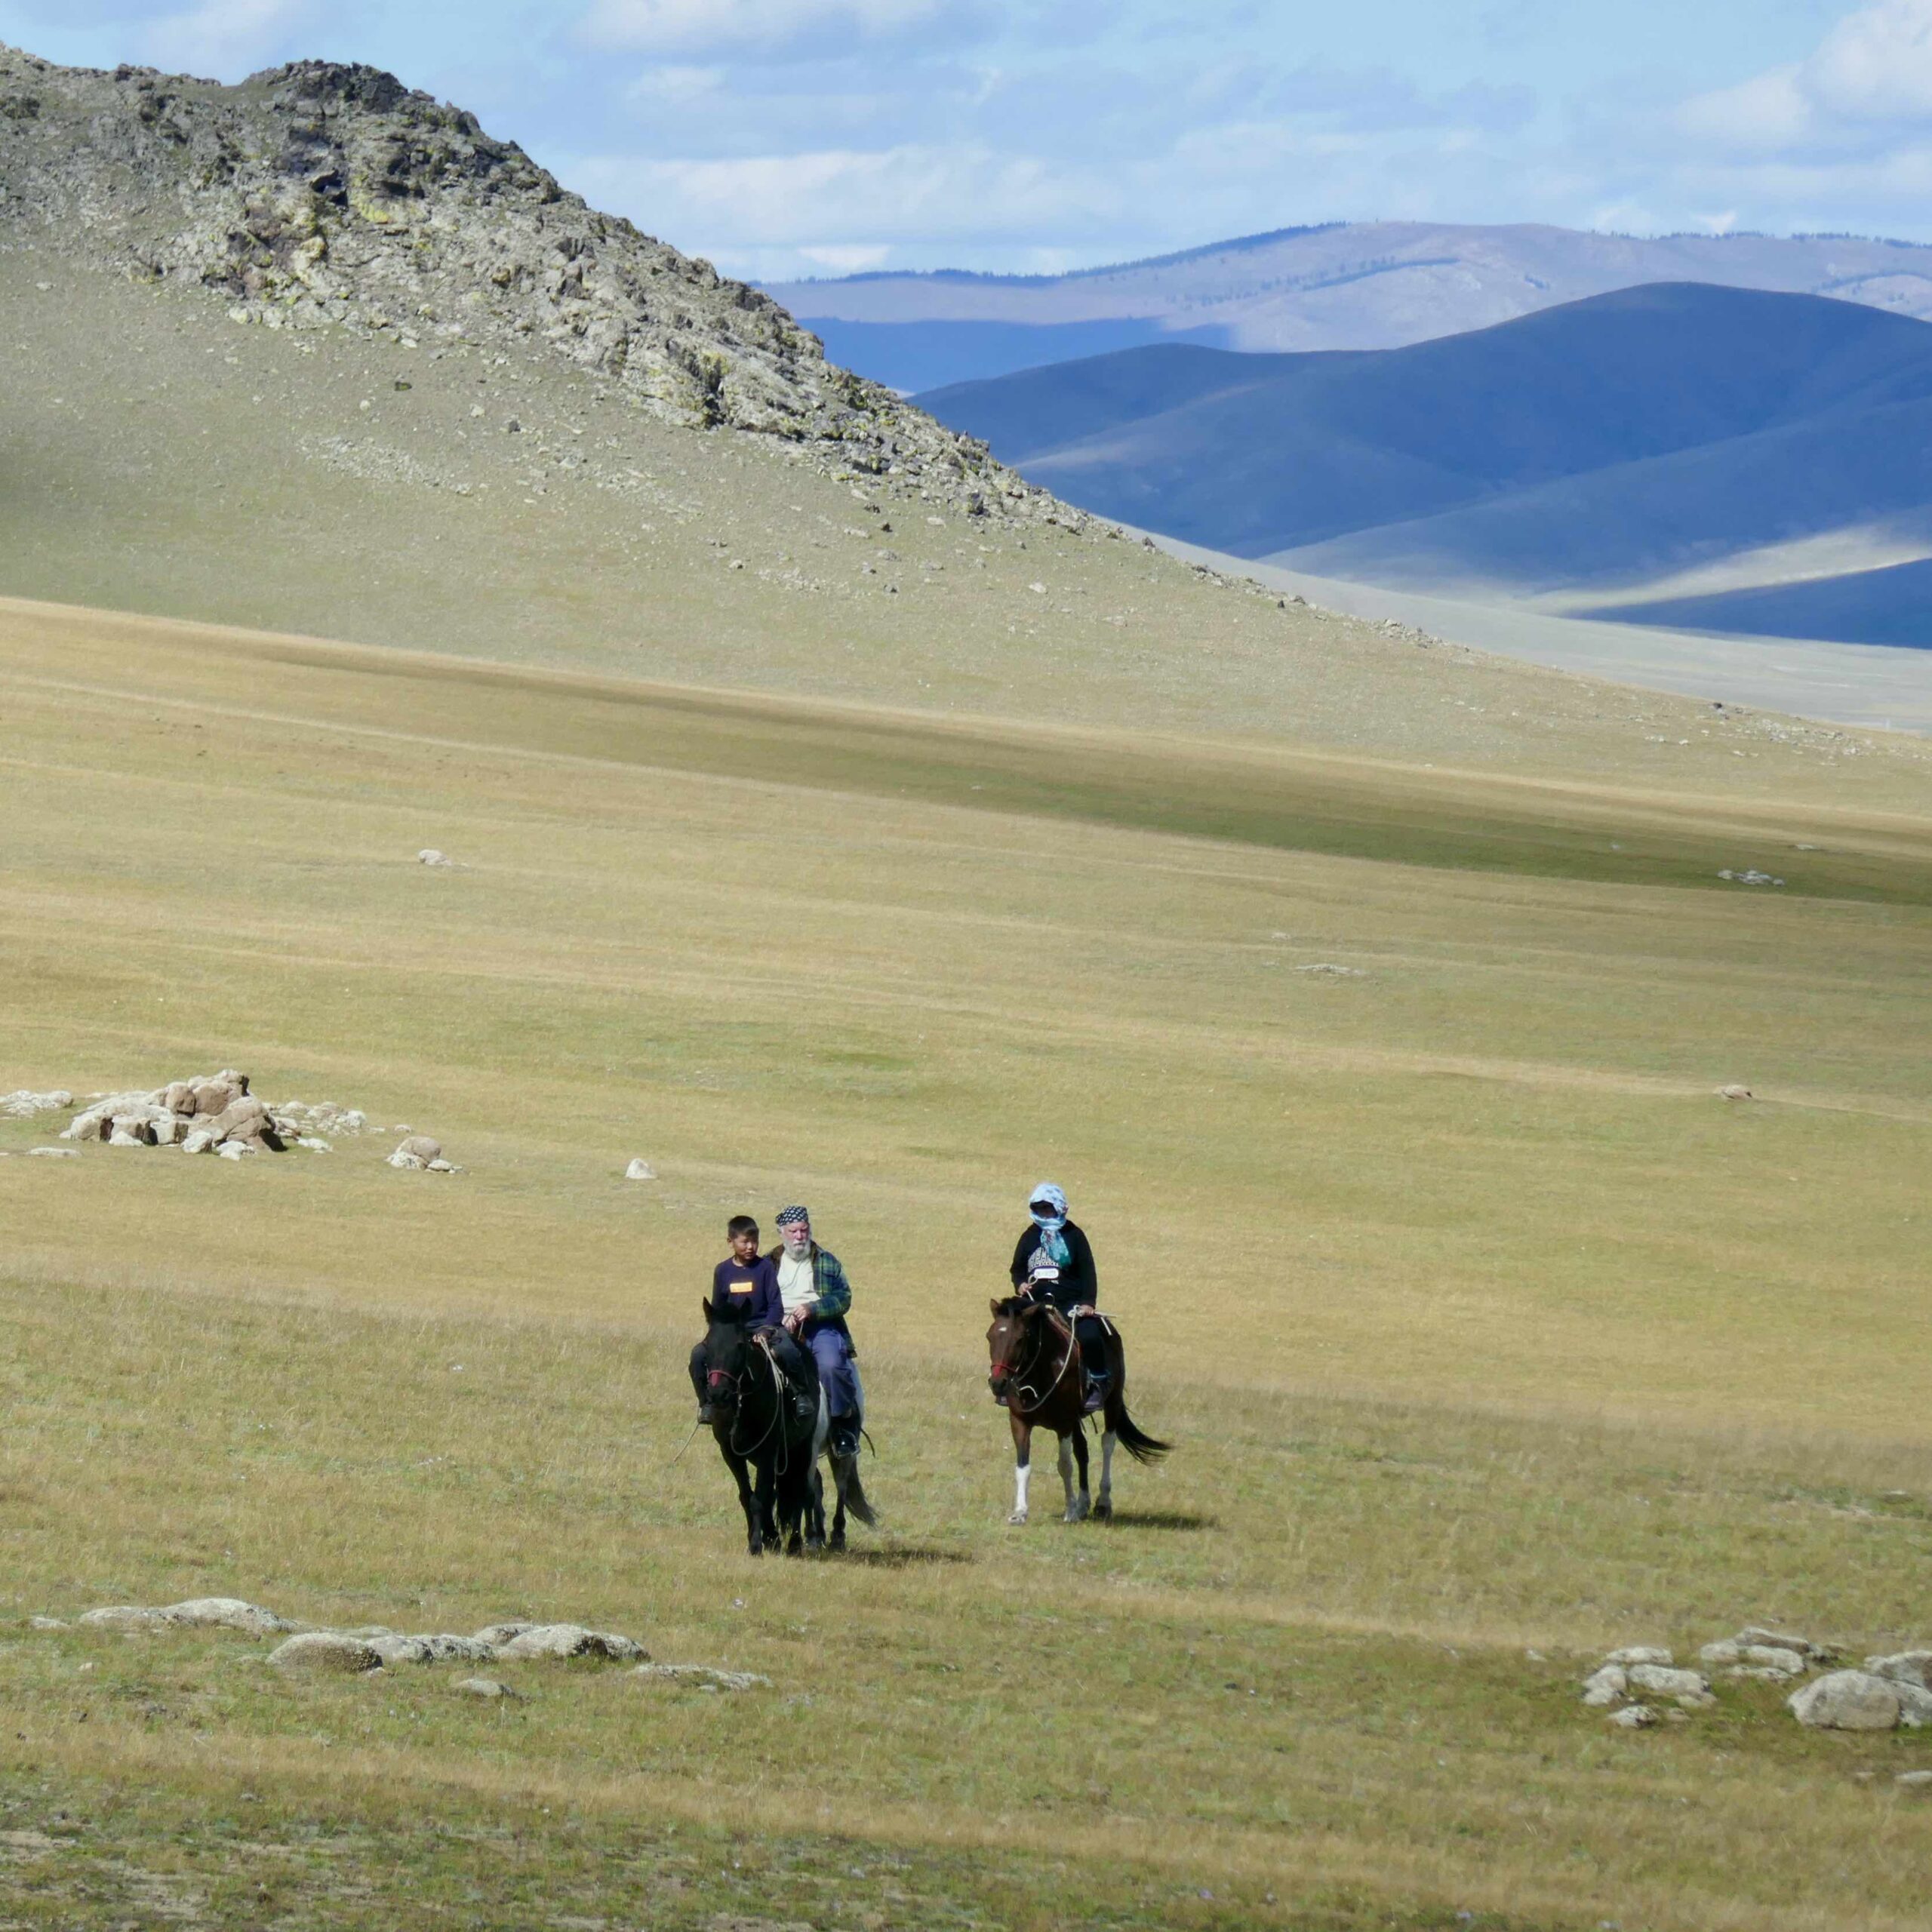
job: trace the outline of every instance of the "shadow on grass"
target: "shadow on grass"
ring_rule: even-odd
[[[1220,1527],[1218,1519],[1211,1516],[1176,1512],[1124,1510],[1115,1508],[1110,1519],[1112,1526],[1176,1532],[1199,1532]]]
[[[969,1553],[943,1547],[912,1546],[878,1549],[851,1549],[828,1558],[829,1561],[893,1570],[903,1569],[920,1566],[965,1564],[974,1561]]]

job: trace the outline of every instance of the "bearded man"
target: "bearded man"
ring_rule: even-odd
[[[794,1204],[780,1210],[776,1220],[783,1244],[776,1263],[786,1327],[811,1350],[826,1395],[829,1417],[829,1447],[835,1457],[857,1454],[863,1417],[863,1395],[854,1348],[846,1319],[852,1291],[838,1258],[816,1242],[806,1208]]]

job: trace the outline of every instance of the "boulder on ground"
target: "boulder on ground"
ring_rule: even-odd
[[[641,1158],[632,1159],[625,1171],[625,1179],[633,1181],[649,1181],[657,1178],[649,1164]]]
[[[1900,1721],[1902,1703],[1899,1685],[1862,1670],[1840,1670],[1817,1678],[1795,1692],[1786,1702],[1798,1721],[1806,1726],[1853,1730],[1884,1730],[1895,1728]]]
[[[259,1637],[285,1633],[294,1627],[269,1611],[242,1600],[217,1597],[189,1600],[165,1607],[159,1614],[173,1624],[194,1627],[220,1627]]]
[[[1628,1676],[1631,1689],[1660,1696],[1675,1697],[1701,1697],[1709,1693],[1709,1682],[1700,1672],[1654,1664],[1638,1664],[1629,1668]]]
[[[1641,1704],[1633,1704],[1615,1712],[1610,1719],[1611,1722],[1623,1728],[1633,1729],[1654,1726],[1659,1721],[1657,1713],[1649,1706]]]
[[[594,1631],[572,1623],[531,1626],[497,1647],[502,1659],[600,1657],[620,1661],[643,1660],[648,1654],[642,1646],[626,1636]]]
[[[1606,1663],[1620,1666],[1671,1666],[1674,1662],[1673,1654],[1669,1649],[1654,1646],[1631,1646],[1611,1651],[1604,1660]]]
[[[691,1664],[645,1663],[636,1666],[628,1675],[647,1681],[691,1684],[703,1690],[740,1691],[759,1687],[771,1687],[772,1679],[756,1673],[729,1671]]]
[[[417,856],[419,864],[430,866],[450,866],[454,863],[439,850],[434,848],[423,848]]]
[[[1932,1691],[1912,1683],[1893,1681],[1893,1687],[1900,1698],[1900,1721],[1906,1726],[1917,1729],[1932,1724]]]
[[[1738,1632],[1736,1641],[1742,1646],[1758,1646],[1794,1651],[1810,1661],[1818,1662],[1830,1659],[1834,1654],[1831,1649],[1798,1634],[1767,1626],[1750,1626]]]
[[[321,1674],[353,1675],[382,1669],[383,1660],[371,1642],[335,1632],[315,1631],[291,1636],[268,1655],[267,1662],[279,1669]]]
[[[494,1647],[500,1647],[516,1637],[537,1626],[530,1621],[506,1620],[490,1625],[473,1634],[473,1641]]]
[[[1932,1690],[1932,1650],[1914,1650],[1890,1655],[1868,1657],[1863,1668],[1873,1675],[1897,1682],[1913,1685],[1921,1689]]]
[[[399,1143],[395,1152],[411,1155],[426,1165],[443,1157],[443,1150],[441,1143],[431,1137],[425,1135],[411,1135]]]
[[[231,1138],[222,1140],[214,1150],[222,1158],[231,1160],[238,1160],[252,1155],[259,1151],[257,1143],[252,1140]]]
[[[1900,1773],[1896,1775],[1894,1783],[1906,1788],[1932,1791],[1932,1770],[1919,1769]]]
[[[29,1118],[38,1112],[62,1110],[73,1106],[74,1094],[66,1090],[52,1090],[45,1092],[19,1090],[0,1097],[0,1118]]]
[[[78,1158],[77,1151],[74,1149],[48,1146],[42,1146],[28,1149],[27,1152],[29,1157]]]
[[[130,1631],[150,1631],[168,1628],[171,1621],[165,1610],[134,1606],[107,1606],[86,1611],[77,1620],[81,1627]]]
[[[1619,1701],[1628,1690],[1629,1681],[1625,1669],[1615,1664],[1604,1664],[1583,1681],[1581,1700],[1590,1708],[1608,1708]]]
[[[1748,1101],[1755,1098],[1752,1091],[1748,1087],[1738,1084],[1729,1084],[1721,1088],[1718,1091],[1719,1096],[1730,1101]]]
[[[179,1144],[183,1153],[196,1154],[212,1150],[216,1145],[216,1137],[211,1130],[201,1127],[187,1133]]]
[[[64,1629],[69,1627],[63,1620],[42,1615],[33,1615],[28,1619],[29,1629],[41,1631],[51,1631]]]
[[[498,1680],[478,1676],[455,1681],[451,1687],[457,1693],[485,1700],[521,1701],[522,1694]]]
[[[392,1666],[403,1663],[426,1664],[451,1661],[485,1662],[492,1660],[496,1654],[494,1646],[470,1638],[443,1633],[407,1635],[385,1632],[366,1638],[380,1653],[386,1665]]]

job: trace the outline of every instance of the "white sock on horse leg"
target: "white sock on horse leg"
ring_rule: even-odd
[[[1016,1496],[1014,1515],[1023,1517],[1026,1512],[1030,1469],[1030,1463],[1017,1465],[1016,1468]]]
[[[1074,1500],[1073,1466],[1073,1452],[1070,1438],[1063,1437],[1060,1440],[1058,1457],[1058,1467],[1062,1477],[1067,1507],[1071,1508]]]

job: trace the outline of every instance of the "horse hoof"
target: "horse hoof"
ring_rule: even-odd
[[[1113,1514],[1110,1501],[1103,1501],[1095,1503],[1091,1513],[1093,1520],[1098,1521],[1107,1521],[1111,1520]]]
[[[1011,1512],[1007,1520],[1008,1523],[1013,1525],[1024,1525],[1028,1521],[1028,1512],[1023,1509]]]
[[[848,1548],[845,1533],[841,1530],[832,1532],[826,1546],[831,1552],[842,1552]]]

